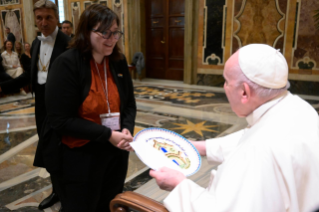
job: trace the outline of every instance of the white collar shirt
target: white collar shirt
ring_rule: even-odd
[[[39,55],[38,66],[38,76],[37,80],[38,84],[42,85],[46,83],[48,72],[49,67],[50,65],[50,61],[52,54],[54,46],[58,31],[58,27],[56,25],[56,28],[54,32],[50,35],[46,37],[42,34],[41,36],[38,36],[38,38],[41,42]],[[47,71],[41,71],[43,70],[43,66],[45,66],[45,70]]]
[[[211,165],[219,165],[225,161],[234,150],[236,148],[241,137],[254,125],[273,107],[277,104],[288,95],[288,91],[276,98],[265,103],[257,108],[250,114],[246,118],[248,125],[246,128],[239,131],[223,137],[215,138],[211,139],[207,139],[206,146],[207,155],[211,155],[212,156],[207,158]]]
[[[263,104],[256,109],[250,114],[246,117],[246,121],[248,122],[248,128],[249,128],[259,121],[264,114],[273,107],[285,97],[288,93],[287,90],[286,92],[278,97],[270,101]]]

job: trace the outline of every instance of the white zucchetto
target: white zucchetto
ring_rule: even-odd
[[[246,77],[255,83],[261,86],[268,88],[275,89],[279,89],[285,87],[288,81],[288,66],[286,60],[283,55],[279,51],[268,45],[262,44],[251,44],[240,48],[239,53],[239,65]]]

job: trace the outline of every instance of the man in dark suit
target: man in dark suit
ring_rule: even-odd
[[[72,34],[73,29],[73,25],[72,22],[71,22],[67,20],[66,20],[62,22],[62,32],[69,36],[69,37],[73,38],[74,36],[74,34]]]
[[[36,2],[33,9],[37,25],[42,34],[33,41],[31,51],[31,67],[18,77],[12,80],[0,83],[0,91],[6,93],[11,91],[14,89],[23,87],[31,82],[31,86],[32,90],[35,94],[35,111],[37,130],[39,137],[41,138],[41,129],[46,115],[45,100],[44,102],[45,92],[45,86],[48,74],[50,72],[50,68],[54,60],[67,49],[68,43],[70,39],[67,35],[58,30],[57,23],[58,25],[58,8],[53,2],[46,0],[41,0]],[[39,208],[41,210],[51,206],[59,200],[56,193],[54,191],[54,182],[52,182],[53,186],[53,190],[52,194],[40,203]],[[43,155],[42,149],[40,148],[41,139],[40,140],[37,149],[34,164],[35,166],[44,167],[42,159]]]
[[[14,51],[14,47],[16,39],[13,33],[10,32],[10,28],[9,27],[5,27],[6,29],[5,30],[7,34],[7,39],[5,40],[8,40],[12,42],[13,48],[12,48]]]

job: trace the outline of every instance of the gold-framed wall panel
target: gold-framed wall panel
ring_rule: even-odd
[[[197,72],[199,73],[208,72],[202,70],[206,69],[210,70],[208,69],[214,70],[214,73],[218,72],[221,74],[224,67],[225,62],[230,56],[230,47],[231,45],[230,40],[232,28],[232,22],[230,21],[233,8],[232,1],[230,0],[222,0],[223,6],[222,4],[220,10],[223,11],[221,23],[222,23],[221,29],[220,40],[220,47],[222,50],[222,59],[219,57],[213,54],[208,57],[204,58],[204,49],[206,48],[206,44],[207,40],[203,41],[210,35],[207,35],[208,31],[207,30],[208,26],[207,21],[207,17],[208,13],[212,14],[212,11],[208,11],[208,9],[206,6],[206,0],[200,0],[199,3],[198,27],[197,64]],[[213,64],[208,64],[207,59],[218,60],[217,64],[211,65]]]
[[[72,20],[72,16],[71,3],[78,2],[80,2],[81,6],[81,15],[84,10],[84,2],[91,2],[93,1],[85,0],[68,0],[68,15],[67,20]],[[112,8],[112,0],[107,0],[107,6],[110,8]]]
[[[27,36],[26,29],[25,24],[26,26],[25,19],[25,14],[23,6],[23,1],[25,0],[20,0],[20,4],[16,4],[3,6],[0,6],[0,12],[4,10],[11,10],[20,9],[20,21],[23,40],[23,42],[25,42],[29,40]],[[0,36],[1,42],[0,47],[3,47],[3,44],[5,40],[4,35],[4,28],[2,18],[2,12],[1,14],[1,21],[0,26],[1,24],[0,31],[1,35]]]
[[[304,78],[313,78],[309,81],[319,81],[319,30],[315,30],[315,24],[313,16],[315,9],[319,9],[319,2],[316,0],[303,1],[299,0],[291,0],[289,5],[291,13],[291,19],[289,23],[289,29],[291,34],[293,35],[289,41],[290,47],[289,51],[284,52],[288,62],[290,77],[298,79],[298,75],[301,80]]]
[[[298,17],[296,20],[296,14],[300,16],[300,13],[296,12],[296,6],[297,2],[305,4],[307,2],[300,0],[287,0],[286,6],[284,0],[269,0],[263,2],[268,2],[269,11],[272,12],[272,16],[276,16],[276,26],[279,33],[271,35],[272,37],[270,44],[278,45],[278,40],[281,39],[280,46],[289,66],[289,79],[308,81],[319,81],[319,70],[303,69],[297,68],[293,64],[293,57],[294,51],[293,47],[294,43],[295,21],[297,21],[297,31],[299,22]],[[206,31],[205,26],[207,19],[205,19],[207,14],[204,13],[205,10],[206,0],[199,0],[199,7],[198,30],[198,38],[197,65],[196,74],[205,74],[222,75],[224,66],[223,64],[211,65],[202,63],[205,60],[203,52],[203,46],[205,46],[205,35]],[[226,0],[225,6],[227,13],[224,17],[223,21],[225,22],[225,34],[224,57],[225,62],[236,49],[233,49],[233,40],[240,27],[238,24],[240,22],[236,19],[235,8],[235,3],[241,2],[236,0]],[[255,4],[259,2],[258,0],[241,0],[245,3],[245,7],[241,8],[241,10],[247,9],[246,3]],[[275,30],[270,30],[266,32],[276,33]],[[298,37],[298,31],[296,33],[296,40]],[[276,6],[277,11],[273,10]],[[261,8],[258,4],[257,8]],[[248,23],[245,19],[244,23]],[[262,26],[266,29],[268,27]],[[319,67],[319,62],[317,66]]]

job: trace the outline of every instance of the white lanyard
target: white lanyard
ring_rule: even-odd
[[[111,113],[110,108],[108,97],[107,77],[106,62],[105,57],[104,60],[104,67],[105,83],[105,87],[103,86],[103,82],[100,75],[98,67],[96,61],[95,63],[96,69],[102,84],[102,87],[105,94],[108,107],[108,111],[109,115]]]

